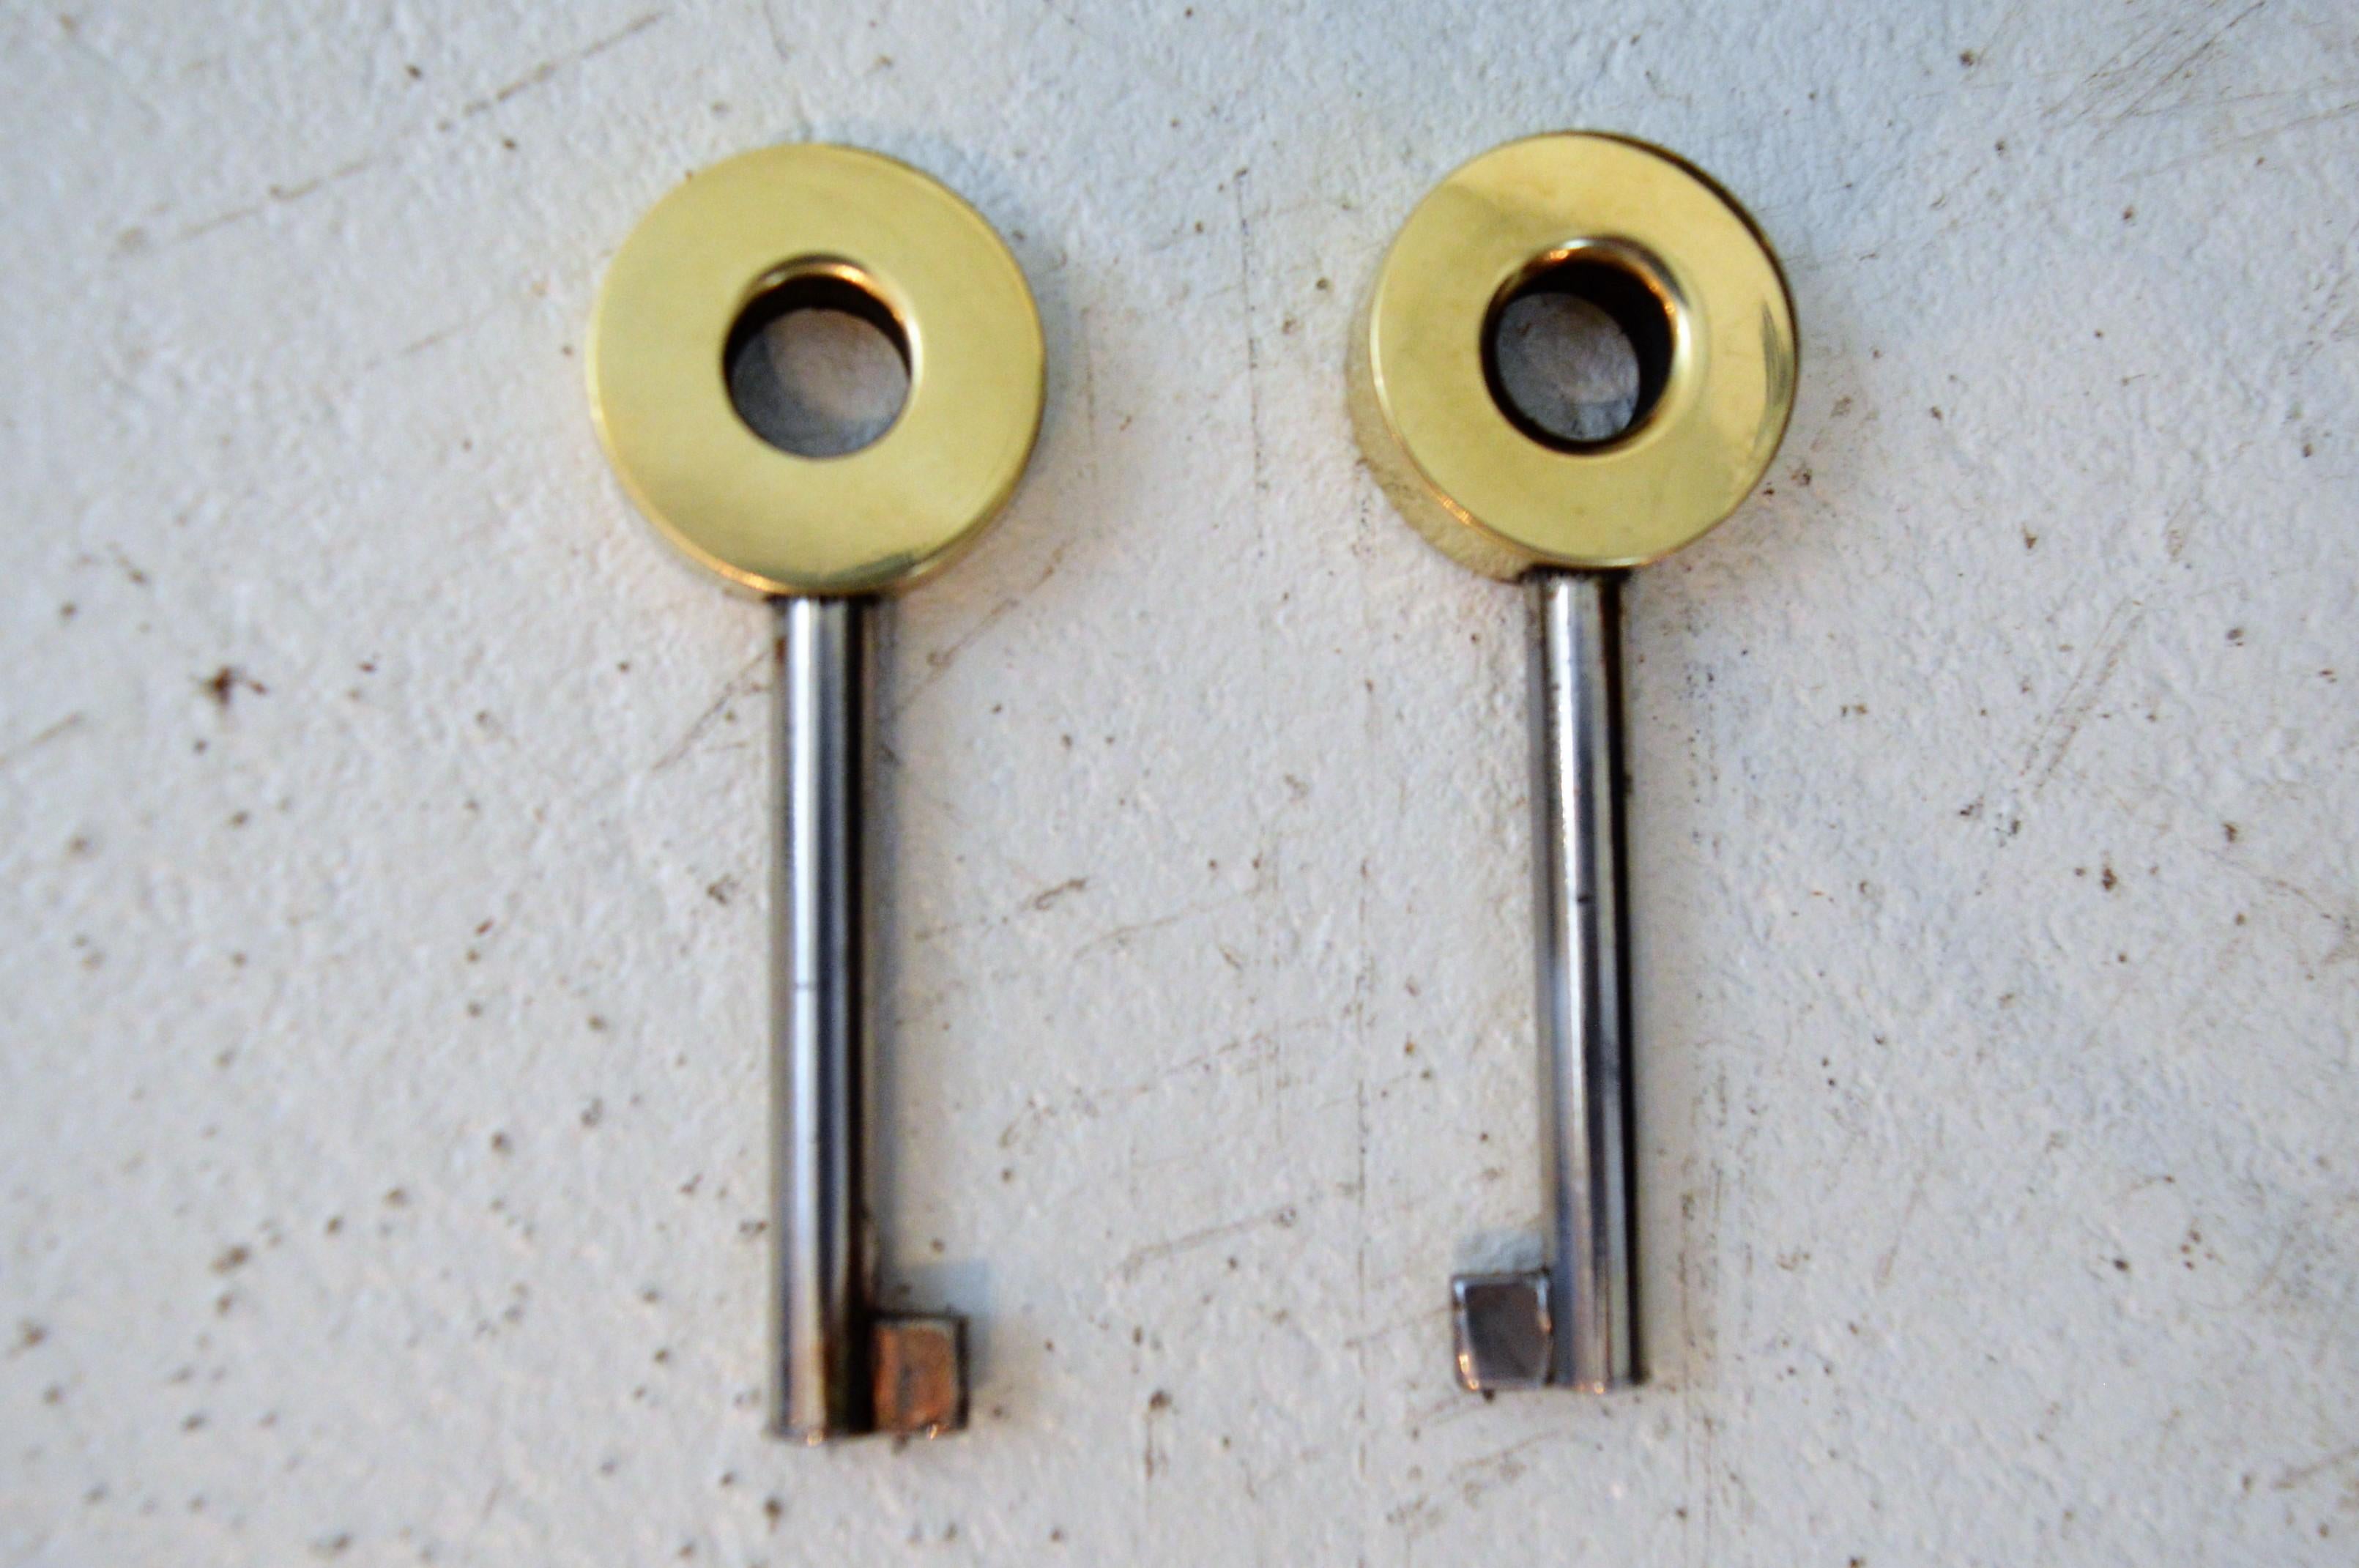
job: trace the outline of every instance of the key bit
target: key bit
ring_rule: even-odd
[[[1753,223],[1718,186],[1676,157],[1625,137],[1556,132],[1495,147],[1454,171],[1414,209],[1379,267],[1352,338],[1349,376],[1353,421],[1371,471],[1400,513],[1442,552],[1483,574],[1529,583],[1535,609],[1533,735],[1537,937],[1544,1169],[1543,1270],[1453,1280],[1458,1376],[1476,1391],[1548,1384],[1602,1392],[1642,1380],[1636,1293],[1630,989],[1616,589],[1622,574],[1690,543],[1731,514],[1767,470],[1790,417],[1797,365],[1792,308],[1779,268]],[[1565,294],[1605,314],[1627,341],[1636,363],[1636,400],[1625,427],[1599,440],[1571,437],[1533,419],[1507,393],[1497,345],[1502,317],[1520,300]]]
[[[932,179],[883,156],[842,147],[804,144],[750,152],[702,171],[655,205],[614,256],[594,312],[587,360],[592,410],[605,450],[631,499],[669,542],[705,569],[777,606],[778,851],[773,909],[774,1428],[810,1443],[875,1431],[931,1436],[964,1423],[964,1322],[875,1311],[867,1203],[862,809],[872,599],[906,589],[955,559],[1001,511],[1027,463],[1041,421],[1045,353],[1036,306],[1015,258],[983,217]],[[872,443],[841,455],[802,456],[765,441],[741,416],[726,381],[733,343],[757,323],[808,306],[864,317],[896,345],[908,375],[900,412]]]

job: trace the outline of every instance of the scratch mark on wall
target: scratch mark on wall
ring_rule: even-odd
[[[13,766],[23,757],[38,748],[80,728],[85,721],[85,715],[78,710],[53,723],[33,735],[0,752],[0,767]]]
[[[924,673],[892,704],[891,712],[897,716],[908,710],[974,645],[1056,576],[1069,547],[1061,543],[1052,550],[1041,572],[1031,583],[1005,596],[946,647],[926,652]]]
[[[2203,845],[2197,852],[2223,870],[2246,878],[2273,894],[2300,906],[2317,918],[2335,924],[2339,940],[2314,965],[2322,969],[2359,954],[2359,909],[2336,904],[2329,898],[2287,877],[2245,865],[2238,857]]]
[[[1255,263],[1252,218],[1245,198],[1249,169],[1239,169],[1233,181],[1239,230],[1239,306],[1245,349],[1247,405],[1251,450],[1252,506],[1256,542],[1260,538],[1260,502],[1267,485],[1266,448],[1260,384],[1261,368],[1255,324],[1252,289]]]
[[[189,223],[163,243],[168,246],[188,243],[224,227],[258,217],[273,206],[295,203],[378,166],[392,155],[387,147],[383,147],[318,174],[284,183],[274,182],[266,188],[264,200],[234,207]],[[648,13],[614,33],[569,53],[547,60],[520,77],[485,95],[465,103],[451,118],[437,122],[436,130],[449,130],[457,121],[473,118],[545,83],[563,72],[613,49],[663,19],[663,13]]]
[[[163,115],[132,76],[111,55],[96,47],[82,36],[80,18],[61,14],[57,17],[61,36],[71,52],[92,62],[126,96],[137,105],[151,126],[163,125]]]
[[[460,322],[429,333],[406,344],[392,356],[397,359],[408,358],[455,337],[469,330],[485,318],[477,318],[469,321]]]
[[[372,156],[352,160],[327,172],[290,185],[273,184],[266,188],[266,194],[271,202],[292,203],[302,200],[328,187],[356,176],[375,164],[378,158]]]
[[[1034,911],[1047,911],[1060,899],[1067,895],[1087,889],[1089,879],[1085,877],[1074,877],[1036,894],[1027,900],[1027,908]]]
[[[1451,1465],[1442,1485],[1456,1487],[1461,1502],[1469,1508],[1479,1508],[1484,1495],[1520,1479],[1530,1468],[1522,1456],[1535,1447],[1570,1442],[1570,1432],[1550,1430]],[[1438,1530],[1450,1519],[1450,1505],[1437,1504],[1431,1493],[1420,1493],[1386,1513],[1385,1522],[1401,1531],[1408,1545]],[[1455,1399],[1452,1403],[1462,1409],[1481,1409]]]
[[[792,60],[793,50],[788,41],[777,14],[775,0],[762,0],[761,9],[773,48],[780,62],[785,63]]]
[[[2242,154],[2288,134],[2331,125],[2359,114],[2359,100],[2353,100],[2324,110],[2302,114],[2232,136],[2210,139],[2200,151],[2178,158],[2128,171],[2124,178],[2125,183],[2173,173],[2226,156]]]
[[[1568,1442],[1570,1434],[1562,1430],[1540,1432],[1506,1446],[1452,1466],[1450,1477],[1459,1486],[1462,1499],[1470,1508],[1477,1507],[1485,1493],[1514,1483],[1528,1471],[1522,1455],[1535,1447]]]
[[[1158,1388],[1149,1396],[1143,1417],[1144,1434],[1142,1462],[1142,1480],[1150,1483],[1160,1469],[1169,1467],[1169,1458],[1159,1449],[1158,1442],[1158,1418],[1168,1413],[1173,1402],[1169,1392]]]
[[[1114,1277],[1125,1284],[1133,1281],[1149,1266],[1223,1239],[1268,1227],[1289,1228],[1297,1222],[1297,1208],[1290,1203],[1263,1213],[1194,1231],[1174,1238],[1144,1246],[1130,1252],[1114,1270]]]
[[[2060,699],[2038,725],[2017,777],[2031,777],[2035,797],[2053,775],[2120,667],[2127,642],[2143,622],[2146,610],[2139,601],[2130,597],[2118,603],[2111,612],[2092,649]]]
[[[2175,59],[2113,117],[2118,121],[2139,114],[2162,90],[2175,82],[2192,78],[2198,66],[2217,49],[2224,38],[2251,16],[2266,7],[2268,0],[2256,0],[2183,54]]]
[[[1077,947],[1071,955],[1076,960],[1111,947],[1126,946],[1134,937],[1158,931],[1258,897],[1266,890],[1269,884],[1266,876],[1257,877],[1253,886],[1239,892],[1187,905],[1163,915],[1114,927]]]
[[[409,358],[460,337],[492,320],[493,313],[486,312],[429,332],[391,352],[375,356],[360,365],[359,371],[364,374]]]
[[[188,225],[166,241],[167,246],[183,244],[229,225],[257,217],[272,206],[291,204],[355,177],[380,163],[383,155],[373,154],[349,161],[325,172],[288,184],[273,183],[266,188],[265,200],[228,210]]]
[[[617,31],[571,52],[546,60],[517,78],[486,94],[462,105],[458,114],[462,118],[476,116],[549,82],[561,72],[583,63],[616,47],[663,20],[663,12],[644,14]]]
[[[1000,1131],[997,1147],[1009,1149],[1024,1148],[1041,1127],[1065,1114],[1088,1121],[1163,1092],[1172,1083],[1192,1074],[1212,1075],[1223,1070],[1244,1077],[1267,1072],[1278,1060],[1275,1042],[1281,1036],[1302,1029],[1325,1027],[1330,1021],[1324,1016],[1288,1019],[1190,1055],[1139,1079],[1110,1086],[1077,1088],[1060,1101],[1032,1095]]]
[[[1889,1283],[1898,1255],[1907,1237],[1913,1218],[1924,1196],[1927,1180],[1924,1166],[1919,1166],[1907,1198],[1893,1238],[1877,1262],[1874,1273],[1875,1286],[1880,1290]]]
[[[767,645],[735,673],[671,748],[648,769],[650,775],[661,773],[684,759],[723,718],[733,702],[767,688],[761,672],[776,657],[775,648]]]
[[[1082,23],[1073,8],[1056,0],[1044,0],[1044,9],[1069,27],[1074,34],[1110,59],[1130,80],[1154,82],[1184,99],[1192,111],[1208,114],[1213,108],[1212,101],[1195,93],[1182,81],[1160,68],[1160,61],[1145,54],[1122,48]]]
[[[2191,79],[2230,31],[2267,5],[2268,0],[2255,0],[2224,22],[2210,27],[2222,6],[2210,6],[2196,17],[2175,16],[2145,32],[2082,77],[2072,92],[2048,112],[2063,115],[2067,126],[2101,121],[2101,134],[2139,112],[2168,86]]]
[[[2346,1465],[2359,1458],[2359,1444],[2354,1444],[2308,1465],[2288,1469],[2272,1483],[2273,1489],[2281,1491],[2294,1489],[2321,1475]]]

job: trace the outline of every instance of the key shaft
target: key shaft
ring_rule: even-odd
[[[1543,1200],[1543,1269],[1531,1272],[1457,1276],[1452,1279],[1458,1375],[1467,1388],[1482,1391],[1548,1386],[1605,1393],[1643,1380],[1637,1339],[1632,1038],[1618,624],[1619,572],[1545,570],[1532,574],[1531,724],[1535,940]]]
[[[863,998],[862,811],[868,653],[867,608],[860,600],[790,596],[778,601],[776,685],[777,811],[773,953],[774,1287],[776,1302],[775,1421],[782,1434],[810,1443],[866,1430],[873,1420],[867,1350],[869,1303],[864,1187],[867,1028]]]
[[[780,1435],[812,1444],[875,1432],[932,1437],[965,1422],[964,1321],[955,1316],[878,1312],[875,1304],[875,1232],[868,1199],[869,1080],[874,1045],[865,993],[867,841],[864,831],[872,666],[872,606],[864,599],[788,596],[777,601],[776,692],[777,811],[773,903],[773,1426]]]
[[[1631,1034],[1627,894],[1625,875],[1617,580],[1612,573],[1549,572],[1537,574],[1534,585],[1533,726],[1536,946],[1541,1069],[1546,1256],[1555,1322],[1552,1383],[1594,1392],[1626,1386],[1642,1376],[1636,1354]]]

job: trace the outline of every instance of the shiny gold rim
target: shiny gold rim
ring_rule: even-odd
[[[614,256],[594,310],[586,360],[592,413],[608,456],[639,509],[685,554],[731,582],[762,594],[844,594],[895,591],[924,578],[969,546],[1011,496],[1037,439],[1044,393],[1044,348],[1035,303],[1012,254],[983,218],[943,185],[896,160],[852,147],[804,144],[751,152],[700,172],[652,208]],[[897,420],[873,443],[843,456],[801,457],[768,445],[740,419],[726,387],[725,345],[748,305],[784,286],[824,277],[872,299],[897,334],[909,370],[908,390]]]
[[[1748,217],[1708,179],[1669,153],[1615,136],[1567,132],[1535,136],[1494,149],[1455,170],[1412,212],[1378,269],[1353,338],[1350,374],[1353,423],[1372,470],[1403,515],[1453,560],[1505,579],[1538,568],[1600,569],[1641,565],[1693,540],[1733,511],[1768,467],[1790,417],[1797,360],[1791,302],[1777,263]],[[1577,257],[1620,268],[1659,299],[1669,324],[1651,406],[1621,435],[1598,444],[1550,441],[1505,408],[1489,369],[1488,346],[1498,310],[1535,272]]]

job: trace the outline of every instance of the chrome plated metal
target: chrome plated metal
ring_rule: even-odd
[[[779,823],[777,842],[773,960],[774,1425],[780,1435],[810,1443],[875,1432],[932,1437],[965,1423],[964,1323],[956,1317],[879,1314],[873,1308],[873,1229],[866,1200],[868,1015],[864,1002],[865,917],[863,817],[870,659],[867,603],[862,599],[791,597],[778,600],[777,693]]]
[[[1534,578],[1533,734],[1536,948],[1540,1044],[1546,1289],[1537,1289],[1532,1276],[1460,1276],[1455,1281],[1461,1381],[1476,1389],[1549,1384],[1606,1392],[1642,1379],[1636,1334],[1627,908],[1623,867],[1621,724],[1615,575],[1583,572],[1542,572]],[[1520,1372],[1532,1343],[1543,1345],[1547,1375],[1532,1380]]]
[[[1534,725],[1537,952],[1543,1094],[1547,1263],[1558,1320],[1552,1382],[1600,1392],[1638,1380],[1633,1240],[1632,1112],[1626,895],[1623,869],[1621,713],[1615,577],[1601,572],[1540,572],[1532,589],[1536,615]]]
[[[779,827],[777,837],[773,962],[774,1282],[777,1317],[775,1423],[782,1434],[811,1443],[868,1430],[873,1415],[867,1350],[868,1276],[862,1194],[866,1022],[862,1003],[861,809],[866,670],[866,606],[861,600],[790,597],[778,601],[777,692]]]
[[[1453,1277],[1453,1329],[1459,1380],[1468,1390],[1488,1392],[1542,1387],[1550,1381],[1554,1358],[1553,1324],[1549,1306],[1549,1277],[1544,1269],[1504,1274],[1462,1274]]]

